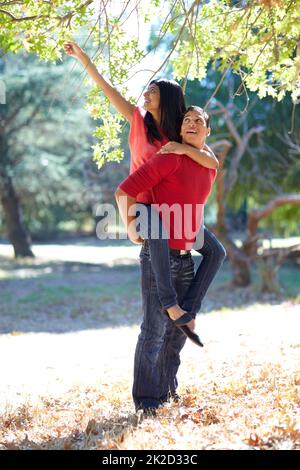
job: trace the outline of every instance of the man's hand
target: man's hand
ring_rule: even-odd
[[[171,141],[169,142],[163,146],[161,148],[157,153],[158,154],[163,154],[174,153],[180,155],[185,153],[185,145],[174,141]]]
[[[132,243],[137,244],[142,244],[144,241],[144,239],[140,237],[140,236],[137,232],[135,228],[131,226],[132,224],[128,227],[127,235],[128,233],[128,237]]]
[[[144,240],[143,238],[142,240],[142,238],[138,236],[138,238],[134,238],[133,240],[130,236],[129,238],[132,243],[140,245],[141,244],[143,244]]]

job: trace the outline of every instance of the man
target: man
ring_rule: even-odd
[[[152,189],[153,199],[158,208],[164,206],[180,208],[179,217],[170,217],[165,225],[169,235],[170,261],[172,281],[176,291],[179,305],[184,298],[194,277],[194,266],[190,251],[193,240],[192,236],[199,231],[201,221],[198,216],[199,204],[205,204],[216,175],[216,170],[203,167],[186,156],[171,153],[163,156],[156,155],[132,174],[121,184],[116,192],[116,198],[122,218],[131,241],[138,243],[142,241],[136,230],[136,223],[133,209],[136,203],[136,196],[143,191]],[[172,318],[167,316],[159,300],[155,275],[151,263],[148,244],[144,243],[141,253],[142,288],[143,310],[144,316],[135,354],[133,396],[136,410],[153,411],[171,396],[176,396],[177,380],[176,376],[180,363],[180,352],[186,342],[186,335],[176,325]],[[181,131],[182,142],[200,149],[204,146],[206,137],[210,134],[209,119],[207,115],[201,108],[193,106],[189,108],[184,116]],[[191,320],[187,326],[193,331],[195,324],[195,320]],[[184,210],[189,206],[188,215]],[[161,220],[165,223],[163,212]]]

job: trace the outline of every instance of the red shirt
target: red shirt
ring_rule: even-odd
[[[129,141],[131,156],[130,174],[137,170],[141,165],[145,163],[164,145],[169,141],[165,136],[162,141],[155,140],[151,145],[147,138],[147,129],[144,122],[144,116],[146,112],[142,108],[136,107],[134,111],[130,126]],[[137,201],[150,204],[153,202],[151,191],[143,191],[137,195]]]
[[[125,192],[132,197],[136,197],[142,190],[148,190],[152,189],[153,201],[156,205],[165,205],[161,208],[155,206],[162,216],[162,220],[169,236],[169,244],[170,248],[179,249],[191,249],[202,222],[202,210],[210,192],[218,170],[205,168],[185,155],[167,154],[164,155],[156,155],[143,165],[120,184],[120,188]],[[170,207],[174,206],[174,216],[169,217]]]

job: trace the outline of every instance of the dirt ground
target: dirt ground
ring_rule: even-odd
[[[131,396],[133,357],[141,319],[141,306],[139,290],[138,247],[125,247],[119,249],[78,246],[40,246],[35,249],[38,259],[12,263],[8,245],[0,245],[1,268],[0,273],[1,314],[0,321],[0,377],[0,444],[3,449],[11,448],[160,449],[227,449],[268,448],[289,449],[300,448],[300,309],[298,300],[258,296],[255,290],[234,291],[220,278],[208,295],[203,311],[197,318],[197,330],[205,345],[202,350],[188,341],[184,349],[178,377],[181,401],[162,408],[156,419],[142,420],[134,412]]]

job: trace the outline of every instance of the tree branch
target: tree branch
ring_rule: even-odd
[[[289,194],[285,195],[282,195],[268,202],[263,208],[259,209],[255,209],[249,212],[248,217],[247,227],[248,237],[250,238],[254,236],[257,230],[258,225],[261,219],[268,217],[275,209],[283,205],[289,204],[293,205],[300,206],[300,195]]]
[[[225,159],[232,145],[228,140],[224,139],[213,143],[211,147],[217,155],[219,162],[219,168],[216,181],[216,186],[217,192],[216,196],[217,210],[217,228],[219,232],[226,230],[227,231],[225,219],[225,200],[226,200],[225,196],[224,173],[224,165]],[[218,148],[220,150],[218,153]]]
[[[13,23],[14,22],[31,21],[37,19],[46,18],[50,19],[50,15],[37,15],[20,17],[16,17],[10,12],[6,10],[0,9],[0,13],[2,13],[10,17]],[[79,11],[90,4],[93,3],[93,0],[86,0],[85,2],[80,5],[79,6],[79,7],[74,10],[69,12],[63,16],[57,16],[53,18],[58,21],[60,25],[61,24],[67,20],[70,22],[71,18]],[[44,3],[51,5],[49,1]]]

